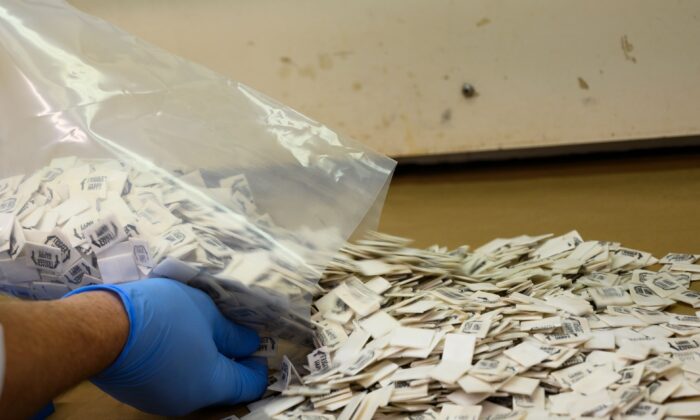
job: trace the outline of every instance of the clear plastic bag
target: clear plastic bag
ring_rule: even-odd
[[[2,290],[24,298],[56,298],[71,289],[94,282],[118,282],[140,277],[169,276],[206,290],[230,318],[293,341],[308,340],[309,307],[319,276],[331,256],[361,224],[363,228],[374,227],[396,162],[378,154],[250,88],[141,41],[100,20],[80,12],[63,2],[46,0],[12,0],[0,2],[0,281]]]

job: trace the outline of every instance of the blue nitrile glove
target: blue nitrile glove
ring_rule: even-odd
[[[112,365],[91,380],[100,388],[120,401],[147,412],[164,415],[183,415],[202,407],[219,404],[234,404],[259,398],[267,387],[267,366],[257,358],[250,357],[259,347],[259,338],[253,330],[235,324],[223,317],[211,299],[204,292],[175,281],[161,278],[118,284],[89,286],[75,290],[71,294],[102,290],[114,292],[121,298],[130,322],[130,330],[127,341],[121,353]]]

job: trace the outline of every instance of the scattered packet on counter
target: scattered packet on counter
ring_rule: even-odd
[[[657,261],[651,254],[597,241],[583,241],[575,231],[563,236],[502,238],[472,254],[463,247],[457,252],[436,246],[425,249],[410,248],[408,240],[376,232],[354,244],[347,244],[327,269],[319,284],[328,292],[317,297],[313,308],[318,349],[309,354],[307,372],[300,379],[308,389],[293,389],[286,394],[308,395],[294,407],[282,412],[286,419],[322,416],[341,418],[477,419],[572,418],[582,417],[639,418],[662,418],[667,412],[688,413],[696,407],[679,401],[688,396],[700,396],[700,317],[666,312],[666,308],[677,303],[695,307],[700,297],[682,272],[657,272],[644,269]]]

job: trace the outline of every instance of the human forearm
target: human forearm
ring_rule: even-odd
[[[5,388],[0,399],[0,418],[24,418],[32,414],[55,395],[86,378],[117,399],[147,412],[165,415],[183,415],[202,407],[218,404],[235,404],[260,398],[267,386],[267,368],[264,361],[251,355],[259,348],[259,338],[253,330],[236,324],[225,318],[205,293],[173,280],[154,278],[119,284],[92,285],[75,290],[72,295],[57,302],[0,304],[0,323],[4,326],[7,361]]]
[[[12,302],[0,304],[0,322],[4,330],[6,353],[6,364],[5,381],[0,399],[0,418],[24,418],[38,410],[57,394],[101,371],[117,358],[126,341],[129,330],[129,321],[119,298],[110,292],[97,291],[71,296],[62,300],[47,302]]]

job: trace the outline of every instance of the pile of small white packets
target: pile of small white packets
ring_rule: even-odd
[[[131,165],[115,159],[81,159],[73,156],[53,159],[49,165],[29,175],[18,175],[0,180],[0,290],[23,298],[38,299],[58,298],[73,289],[90,284],[115,283],[151,277],[168,277],[201,287],[211,294],[229,316],[253,326],[276,327],[271,333],[281,337],[298,327],[304,329],[311,293],[317,293],[318,272],[303,272],[288,259],[283,249],[313,252],[313,235],[333,235],[331,231],[305,231],[299,234],[282,229],[274,223],[271,217],[258,209],[244,174],[222,176],[197,170],[167,172],[147,162]]]
[[[588,417],[622,419],[699,418],[700,402],[687,398],[700,396],[700,318],[665,311],[676,303],[700,308],[700,293],[689,290],[691,282],[700,279],[697,255],[671,253],[658,260],[648,253],[623,247],[613,242],[585,241],[574,231],[558,237],[550,235],[497,239],[471,252],[466,246],[451,250],[436,246],[425,249],[409,248],[410,240],[377,233],[344,248],[329,266],[320,283],[328,291],[313,302],[316,350],[309,354],[303,377],[286,357],[270,390],[279,393],[249,405],[248,419],[269,418],[310,420],[392,418],[425,419],[543,419]],[[644,269],[660,263],[658,272]]]

